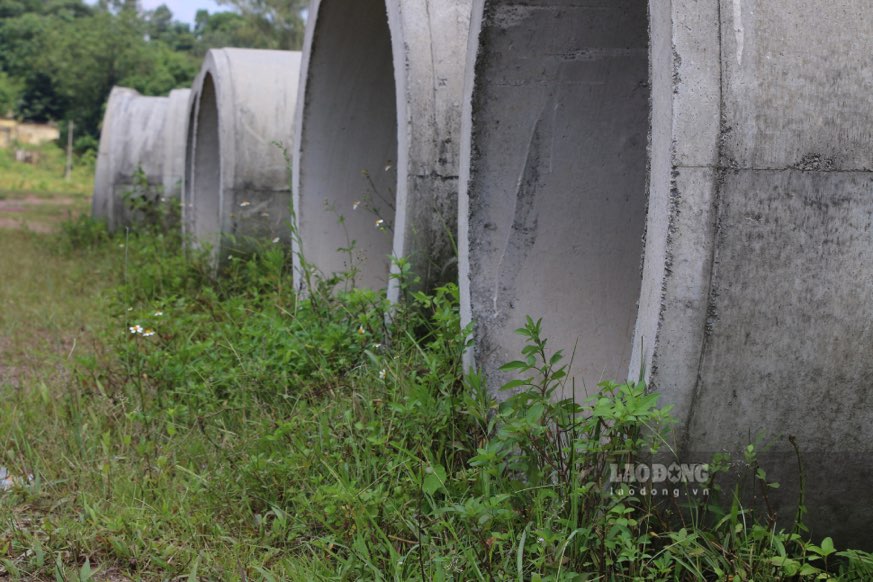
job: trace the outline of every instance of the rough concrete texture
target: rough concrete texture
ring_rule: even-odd
[[[188,116],[188,109],[191,91],[190,89],[178,89],[170,92],[168,99],[167,113],[165,117],[164,128],[164,134],[166,143],[164,149],[164,173],[163,186],[165,196],[169,198],[180,198],[183,185]]]
[[[537,4],[478,0],[475,4],[468,75],[469,97],[464,152],[471,162],[462,166],[461,223],[461,273],[465,320],[476,320],[476,355],[493,386],[506,379],[496,369],[519,354],[524,340],[512,332],[523,325],[526,315],[543,318],[544,331],[554,346],[565,348],[568,357],[576,346],[575,371],[589,389],[601,379],[622,376],[628,368],[640,280],[639,274],[646,203],[646,150],[649,114],[647,8],[645,0],[559,1]]]
[[[163,196],[165,181],[165,160],[169,157],[182,158],[183,149],[167,151],[170,146],[166,138],[166,126],[170,100],[165,97],[145,97],[131,89],[116,87],[111,92],[104,117],[95,175],[95,185],[92,206],[93,216],[107,220],[110,231],[126,225],[134,218],[127,200],[132,196]],[[141,169],[142,178],[136,177]]]
[[[673,27],[653,30],[655,43],[671,34],[673,51],[653,58],[653,70],[661,70],[652,92],[663,96],[654,107],[653,141],[670,144],[669,155],[652,162],[651,206],[641,301],[635,346],[648,367],[652,384],[675,406],[684,430],[680,441],[687,456],[722,450],[735,451],[757,437],[771,444],[771,478],[796,485],[795,462],[788,436],[794,436],[805,459],[807,504],[814,532],[833,533],[840,542],[872,547],[869,466],[873,430],[868,420],[873,370],[867,347],[873,339],[871,328],[873,280],[871,219],[873,184],[869,151],[873,145],[873,112],[866,103],[873,77],[873,9],[863,0],[772,2],[745,0],[697,2],[684,0],[669,7],[653,2],[656,19]],[[773,500],[784,517],[791,516],[795,499],[784,495]],[[850,54],[820,48],[840,46],[844,42],[854,45]]]
[[[388,286],[391,255],[407,259],[425,287],[454,279],[456,270],[453,241],[456,224],[458,144],[463,76],[471,0],[424,0],[413,2],[398,0],[313,0],[309,9],[294,150],[295,207],[303,248],[305,259],[326,275],[356,269],[356,284],[378,289]],[[388,296],[397,299],[397,289],[392,280]]]
[[[682,458],[706,459],[716,451],[736,452],[757,439],[769,443],[768,476],[784,484],[770,499],[785,524],[793,518],[799,477],[788,435],[793,436],[805,461],[807,520],[814,534],[833,535],[838,543],[873,548],[871,493],[871,404],[873,321],[873,172],[873,112],[868,98],[873,79],[873,10],[866,0],[767,2],[760,0],[650,0],[650,121],[641,125],[630,77],[638,76],[639,60],[615,49],[635,50],[649,44],[637,21],[646,14],[639,2],[527,2],[475,1],[462,141],[460,234],[462,300],[465,319],[477,321],[475,361],[497,382],[496,366],[519,347],[508,332],[524,314],[542,315],[551,347],[571,351],[578,337],[575,372],[589,387],[602,375],[637,377],[642,363],[649,381],[679,418],[677,441]],[[637,140],[650,124],[648,170]],[[600,18],[602,39],[588,27]]]
[[[299,52],[240,49],[215,49],[208,52],[192,90],[189,105],[189,120],[183,202],[183,228],[199,244],[211,247],[217,260],[230,250],[245,247],[245,241],[253,239],[276,239],[290,245],[290,224],[291,194],[286,151],[290,151],[301,56]]]

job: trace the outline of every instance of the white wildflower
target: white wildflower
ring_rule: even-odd
[[[280,242],[280,237],[275,237],[272,241],[273,244],[276,244]]]
[[[142,334],[144,330],[143,329],[140,325],[136,325],[129,327],[129,329],[130,333],[135,335],[138,334]]]
[[[147,329],[141,334],[145,337],[150,337],[155,335],[155,331],[150,329]]]
[[[156,311],[154,314],[155,317],[160,317],[164,315],[164,312],[162,311]]]
[[[385,380],[387,376],[387,371],[386,369],[382,369],[379,373],[379,376],[381,380]]]
[[[251,202],[247,201],[244,201],[240,203],[240,207],[244,207],[243,208],[247,207],[251,205]]]
[[[375,227],[380,230],[384,228],[385,221],[382,219],[378,219],[375,223]]]

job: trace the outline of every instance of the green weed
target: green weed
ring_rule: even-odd
[[[456,286],[447,285],[430,294],[417,292],[403,263],[396,267],[405,302],[391,307],[382,293],[356,288],[341,277],[325,281],[308,268],[306,295],[294,292],[290,252],[276,244],[230,260],[216,276],[205,254],[183,253],[180,237],[144,228],[110,238],[101,227],[82,218],[50,239],[29,234],[17,243],[36,261],[44,256],[67,265],[82,286],[92,264],[106,284],[95,287],[74,320],[87,323],[74,351],[64,345],[62,373],[46,374],[59,360],[40,366],[17,389],[0,391],[0,463],[13,474],[34,476],[0,496],[0,565],[10,576],[85,580],[120,571],[136,579],[307,580],[716,580],[865,579],[873,567],[869,553],[838,550],[828,538],[814,545],[797,531],[783,532],[730,494],[723,509],[713,500],[685,508],[610,489],[612,468],[668,453],[670,413],[642,383],[603,383],[590,401],[575,397],[564,354],[550,350],[539,323],[530,318],[520,332],[527,342],[520,359],[503,367],[515,377],[497,401],[481,377],[465,375],[461,361],[470,330],[461,330]],[[38,291],[41,269],[20,271],[19,287],[3,296],[8,303],[29,292],[34,306],[49,303],[71,292],[63,283]],[[21,266],[0,262],[4,277]]]

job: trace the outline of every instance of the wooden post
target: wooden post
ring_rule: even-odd
[[[68,123],[68,134],[66,155],[67,155],[65,171],[65,180],[70,181],[72,174],[72,155],[73,143],[74,123],[71,119]]]

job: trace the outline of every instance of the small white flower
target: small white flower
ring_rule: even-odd
[[[133,308],[132,307],[128,307],[127,310],[129,312],[133,311]]]
[[[141,334],[145,337],[150,337],[155,335],[155,331],[154,331],[150,329],[147,329]]]
[[[164,312],[162,311],[156,311],[154,314],[155,317],[160,317],[164,315]]]
[[[538,537],[537,539],[540,544],[544,543],[545,541],[543,537]]]
[[[122,243],[117,246],[120,248],[125,248],[125,245]]]
[[[247,201],[244,201],[240,203],[240,207],[247,207],[251,205],[251,202]]]
[[[280,242],[280,237],[275,237],[272,241],[273,244],[276,244]]]
[[[129,327],[130,334],[142,334],[144,330],[143,329],[140,325],[136,325]]]
[[[403,559],[399,559],[401,560],[398,560],[398,566],[402,566],[404,564],[404,560]]]
[[[375,223],[375,227],[378,229],[383,229],[385,221],[382,219],[378,219]]]
[[[373,347],[375,350],[381,349],[382,345],[381,343],[375,343]]]
[[[379,373],[379,376],[381,380],[385,380],[387,376],[387,371],[386,369],[382,369]]]

